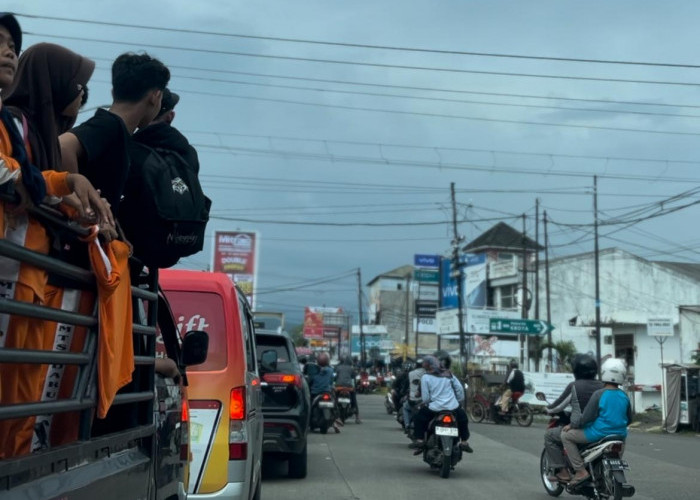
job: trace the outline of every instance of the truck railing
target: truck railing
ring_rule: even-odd
[[[63,399],[45,400],[0,405],[0,420],[35,417],[65,412],[79,412],[78,442],[0,461],[0,493],[15,484],[18,473],[27,480],[40,469],[48,467],[54,472],[86,460],[99,458],[100,454],[110,455],[112,446],[124,447],[124,443],[153,435],[155,429],[153,419],[154,377],[157,307],[157,271],[146,274],[134,272],[138,265],[132,267],[132,296],[134,316],[133,334],[134,338],[134,370],[131,383],[118,392],[111,406],[123,407],[128,414],[138,415],[137,424],[130,427],[122,422],[116,422],[115,432],[110,432],[108,422],[106,432],[102,423],[101,437],[93,436],[93,425],[97,399],[97,359],[98,335],[97,300],[91,316],[5,298],[0,300],[0,313],[33,318],[86,328],[85,342],[81,350],[67,352],[0,348],[0,363],[70,365],[78,367],[71,396]],[[96,293],[95,277],[91,270],[69,264],[51,256],[34,252],[5,239],[0,239],[0,256],[36,266],[51,274],[70,279],[78,288]],[[77,242],[79,237],[85,237],[89,230],[68,221],[58,212],[44,207],[31,209],[31,215],[41,221],[51,234],[57,235],[64,241]],[[147,303],[145,308],[136,307],[139,300]],[[9,195],[1,194],[0,199],[7,201]]]

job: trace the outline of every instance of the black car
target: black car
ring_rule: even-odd
[[[310,410],[310,394],[308,386],[297,359],[293,343],[286,335],[273,332],[263,332],[257,331],[256,336],[257,353],[263,396],[263,413],[264,419],[263,452],[269,457],[277,457],[289,460],[289,476],[295,478],[305,478],[307,473],[307,438]]]

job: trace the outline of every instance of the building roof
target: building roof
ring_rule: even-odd
[[[680,273],[692,278],[697,281],[700,281],[700,264],[681,262],[657,261],[652,261],[652,262]]]
[[[376,276],[366,284],[370,286],[377,281],[382,278],[386,278],[405,279],[408,275],[412,276],[414,265],[404,265],[382,274]]]
[[[489,250],[499,250],[522,251],[524,245],[527,250],[533,251],[538,250],[544,250],[543,246],[539,245],[532,239],[526,236],[523,243],[523,233],[518,231],[504,222],[500,222],[476,238],[464,247],[464,251],[475,252]]]

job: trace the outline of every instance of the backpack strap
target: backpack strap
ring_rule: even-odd
[[[25,146],[26,151],[30,162],[34,164],[33,156],[29,140],[29,129],[27,120],[25,115],[22,112],[21,116],[22,124],[22,134]]]

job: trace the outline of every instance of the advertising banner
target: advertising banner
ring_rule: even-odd
[[[438,306],[437,302],[429,301],[422,301],[418,300],[420,301],[415,301],[415,312],[416,316],[421,317],[427,317],[434,318],[437,310]]]
[[[465,306],[477,308],[487,306],[487,275],[486,254],[481,254],[468,254],[466,265],[464,269],[465,281],[464,294],[465,292]]]
[[[458,311],[455,307],[450,309],[438,310],[436,313],[436,333],[439,335],[445,335],[459,333],[459,328]]]
[[[449,259],[445,258],[441,259],[440,274],[440,308],[458,308],[458,292],[457,281],[451,277],[451,263]]]
[[[373,348],[382,348],[382,339],[380,335],[372,334],[364,334],[365,344],[365,349],[368,351]],[[360,335],[352,335],[351,341],[352,353],[359,353],[361,350],[360,339]]]
[[[434,255],[414,254],[414,264],[416,267],[427,268],[431,268],[438,269],[440,262],[440,256]]]
[[[255,285],[257,281],[257,275],[259,236],[258,232],[224,231],[216,231],[214,237],[212,271],[226,273],[241,289],[253,309],[255,308]]]
[[[439,271],[436,269],[414,269],[414,280],[419,282],[426,283],[439,283],[440,277]]]
[[[303,338],[319,340],[330,337],[337,338],[342,326],[345,326],[345,316],[341,307],[307,307],[305,309],[303,327]]]

